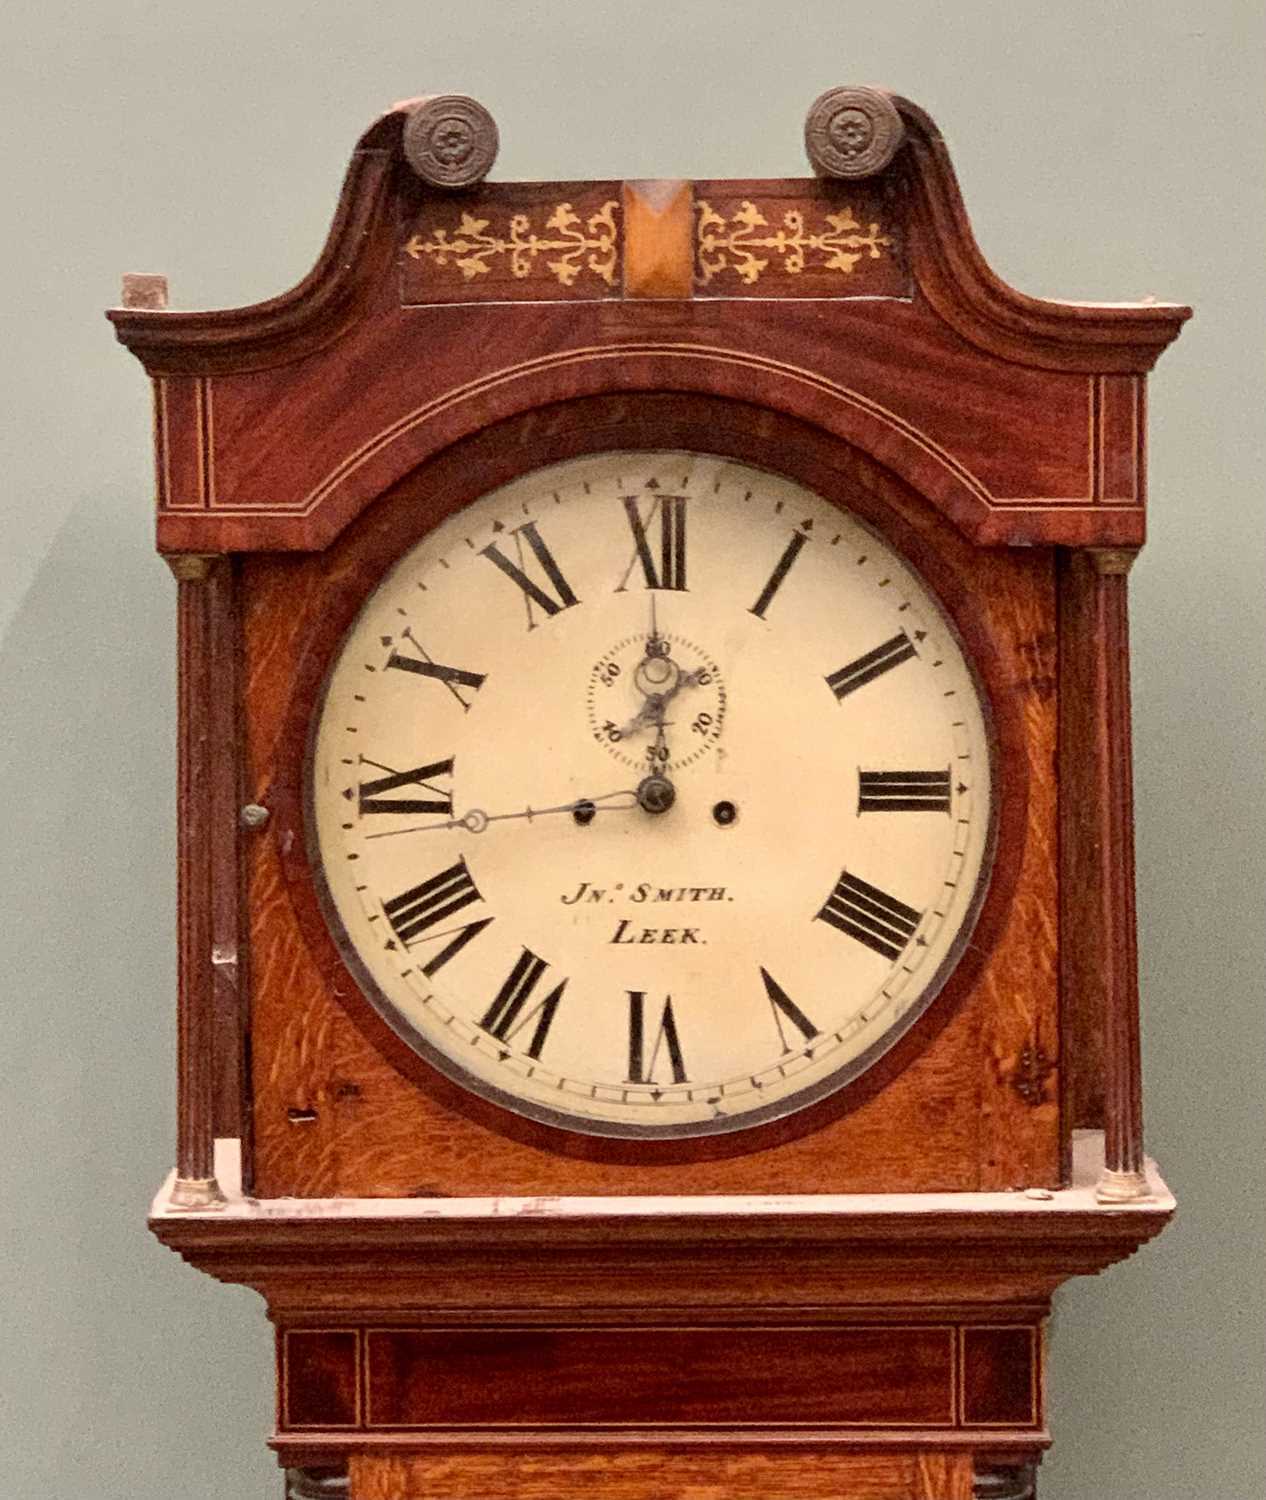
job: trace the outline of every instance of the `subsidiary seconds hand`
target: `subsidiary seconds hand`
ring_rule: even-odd
[[[579,798],[565,804],[542,808],[528,808],[521,811],[493,814],[488,814],[481,809],[472,809],[461,817],[452,819],[366,835],[367,840],[420,832],[450,830],[460,828],[472,833],[481,833],[493,822],[522,819],[532,820],[537,817],[575,812],[591,809],[595,812],[631,810],[639,805],[638,793],[634,790],[622,790],[594,798]]]

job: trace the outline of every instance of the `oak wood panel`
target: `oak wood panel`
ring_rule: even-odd
[[[701,1454],[661,1448],[637,1452],[476,1453],[411,1455],[358,1453],[350,1459],[351,1500],[558,1500],[558,1496],[580,1491],[596,1500],[644,1500],[649,1494],[679,1500],[732,1500],[758,1496],[774,1500],[972,1500],[973,1463],[970,1454],[927,1451],[908,1453],[851,1453],[809,1448],[793,1452],[732,1452],[722,1446]]]
[[[254,845],[256,1122],[261,1192],[402,1194],[495,1191],[655,1191],[803,1190],[1051,1184],[1058,1180],[1058,1117],[1053,1106],[1032,1108],[1011,1086],[1020,1051],[1034,1033],[1054,1039],[1054,955],[1047,917],[1054,882],[1052,774],[1054,719],[1041,621],[1053,619],[1052,564],[1048,553],[982,553],[971,548],[916,496],[809,428],[786,429],[774,415],[747,408],[647,398],[643,402],[577,403],[472,440],[389,499],[343,545],[312,559],[247,560],[247,647],[253,783],[276,807],[271,827]],[[868,1075],[851,1118],[805,1142],[722,1138],[704,1149],[746,1150],[742,1163],[709,1165],[639,1143],[635,1166],[563,1164],[556,1152],[594,1154],[593,1139],[532,1131],[491,1105],[488,1113],[416,1060],[363,1003],[332,948],[305,870],[301,763],[313,703],[344,616],[350,621],[362,594],[339,588],[363,573],[362,593],[392,557],[447,507],[531,465],[602,446],[696,445],[703,433],[710,448],[757,459],[784,452],[789,471],[826,495],[843,495],[925,569],[985,672],[1000,739],[1002,809],[1012,821],[1003,837],[989,906],[951,984],[958,998],[927,1013],[946,1033],[917,1057],[913,1044]],[[290,902],[301,923],[292,922],[278,883],[278,869],[287,871]],[[823,1118],[803,1111],[794,1128],[811,1130]],[[978,1027],[989,1012],[988,1046],[978,1041]],[[986,979],[967,994],[987,957]],[[1015,881],[1024,899],[1006,897]]]
[[[1011,566],[1021,573],[1032,572],[1033,587],[999,589],[981,578],[980,585],[989,591],[991,620],[1000,637],[1013,644],[1007,690],[1012,693],[1024,724],[1013,754],[1028,757],[1028,815],[1024,855],[1031,878],[1014,892],[1006,941],[998,958],[981,977],[982,1025],[980,1064],[982,1069],[980,1187],[984,1189],[1039,1185],[1033,1164],[1046,1161],[1045,1152],[1060,1133],[1059,1032],[1050,979],[1057,972],[1059,948],[1058,885],[1058,790],[1053,761],[1057,724],[1058,687],[1053,568],[1050,556],[1024,558],[1012,555]],[[1052,1066],[1030,1091],[1023,1091],[1025,1049],[1040,1053]]]

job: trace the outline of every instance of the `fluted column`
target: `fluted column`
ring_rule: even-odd
[[[177,1118],[176,1177],[170,1201],[174,1208],[207,1209],[223,1202],[214,1167],[212,926],[210,842],[211,805],[209,796],[211,657],[210,577],[214,558],[180,553],[166,558],[178,583],[177,622],[178,720],[177,849],[178,998],[177,1025]]]

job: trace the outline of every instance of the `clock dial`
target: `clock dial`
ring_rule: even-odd
[[[921,1015],[947,975],[975,917],[991,838],[991,756],[981,695],[949,622],[912,568],[860,522],[798,485],[749,466],[695,453],[608,453],[533,472],[467,505],[404,555],[367,600],[332,666],[315,728],[308,795],[327,918],[368,999],[412,1047],[459,1084],[533,1118],[598,1135],[667,1136],[738,1130],[802,1108],[865,1070]]]

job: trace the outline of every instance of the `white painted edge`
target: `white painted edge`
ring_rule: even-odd
[[[722,1215],[763,1217],[776,1215],[860,1217],[900,1214],[1005,1214],[1021,1218],[1093,1213],[1104,1217],[1171,1212],[1176,1203],[1150,1158],[1145,1165],[1150,1197],[1138,1202],[1104,1205],[1095,1200],[1095,1188],[1104,1167],[1104,1137],[1100,1131],[1074,1132],[1072,1185],[1045,1198],[1029,1198],[1023,1191],[816,1195],[747,1195],[412,1198],[246,1198],[241,1191],[239,1140],[216,1140],[216,1174],[227,1203],[215,1209],[196,1211],[168,1207],[174,1174],[170,1174],[152,1203],[151,1218],[255,1221],[282,1219],[415,1219],[461,1221],[514,1218],[556,1219],[645,1217],[668,1213],[681,1218]]]

